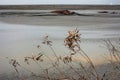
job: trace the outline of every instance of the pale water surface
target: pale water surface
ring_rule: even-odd
[[[108,17],[104,17],[84,16],[37,16],[33,17],[23,16],[17,16],[11,15],[13,16],[1,16],[0,19],[0,73],[8,71],[10,69],[8,63],[8,62],[5,58],[5,57],[16,58],[19,60],[23,59],[23,57],[30,55],[33,53],[38,53],[39,50],[38,50],[36,46],[42,42],[43,36],[49,35],[51,40],[53,41],[53,46],[55,50],[58,55],[63,55],[65,51],[67,53],[69,52],[67,48],[65,48],[64,43],[64,39],[67,35],[67,31],[73,29],[77,28],[80,30],[81,38],[81,47],[93,60],[93,62],[98,63],[105,60],[101,56],[107,53],[107,49],[106,51],[103,47],[102,48],[103,44],[102,40],[106,39],[110,39],[113,41],[115,41],[119,39],[120,37],[120,17],[112,17],[106,16]],[[42,46],[46,53],[47,54],[51,56],[49,48],[43,45]],[[88,13],[89,11],[85,12]],[[95,60],[98,59],[97,61]]]

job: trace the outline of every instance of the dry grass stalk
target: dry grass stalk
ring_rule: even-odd
[[[54,54],[54,55],[56,58],[59,63],[59,58],[54,50],[52,46],[52,42],[53,41],[49,40],[49,36],[45,36],[44,39],[45,40],[41,43],[46,44],[47,44]]]
[[[43,55],[44,54],[40,53],[37,55],[33,55],[30,57],[24,57],[24,63],[25,61],[28,65],[29,64],[29,60],[38,61],[42,62],[43,61],[43,57],[42,59]]]
[[[48,44],[46,45],[52,46],[52,41],[49,40],[49,36],[45,36],[43,42],[41,43],[46,44]]]
[[[7,56],[7,60],[8,59],[10,64],[14,67],[15,71],[19,74],[19,72],[17,68],[22,66],[19,64],[19,62],[15,59],[9,59]]]
[[[98,80],[99,80],[99,76],[96,70],[94,65],[88,55],[81,49],[79,44],[80,42],[80,35],[82,34],[79,34],[79,30],[77,29],[73,29],[75,30],[68,31],[68,36],[65,38],[64,43],[65,41],[65,46],[67,46],[73,53],[70,54],[73,55],[76,53],[80,53],[81,56],[82,54],[83,58],[85,58],[87,61],[91,66],[94,71],[93,75],[95,72],[95,75],[97,79]],[[82,52],[80,52],[80,51],[81,51]]]
[[[79,30],[77,29],[73,29],[75,30],[68,31],[68,35],[65,39],[64,42],[66,47],[67,46],[73,53],[77,53],[80,49],[79,43],[80,41],[80,37]]]
[[[64,63],[68,63],[72,62],[72,56],[65,56],[64,58],[63,56],[63,61]]]
[[[54,54],[54,58],[55,56],[56,60],[51,59],[51,57],[46,55],[47,54],[40,53],[36,55],[33,55],[29,57],[24,57],[24,62],[27,62],[25,63],[30,64],[30,60],[31,60],[37,63],[42,62],[45,57],[50,61],[50,67],[44,68],[44,71],[42,71],[46,74],[44,76],[38,75],[38,76],[34,73],[27,69],[21,66],[17,61],[18,60],[12,59],[10,59],[10,64],[13,66],[17,73],[18,73],[18,71],[17,67],[21,67],[34,74],[33,75],[33,76],[40,77],[40,78],[44,78],[44,80],[90,80],[94,79],[96,80],[100,80],[99,76],[96,70],[96,68],[93,63],[91,59],[89,57],[84,51],[85,50],[82,50],[79,43],[81,42],[80,39],[80,35],[82,34],[79,34],[79,30],[77,29],[72,30],[68,31],[68,35],[65,39],[64,41],[65,45],[71,52],[69,55],[61,56],[58,57],[52,45],[52,41],[50,39],[49,41],[49,36],[45,36],[44,41],[41,43],[48,45],[51,50]],[[77,52],[78,54],[79,52],[78,57],[79,55],[86,60],[90,67],[91,71],[88,71],[86,67],[82,64],[82,62],[77,63],[78,62],[75,62],[79,65],[80,65],[80,70],[81,68],[83,72],[81,75],[80,71],[78,71],[75,67],[73,63],[74,63],[73,57],[74,58]],[[113,57],[116,61],[120,61],[120,54],[119,56],[120,51],[109,41],[106,41],[107,47],[109,50],[111,55],[111,59],[113,59]],[[76,76],[77,74],[78,78],[79,79],[76,79],[72,76],[67,76],[69,75],[65,73],[67,72],[59,66],[63,66],[61,65],[65,64],[72,72],[73,70]],[[54,70],[52,71],[55,72],[53,71],[58,71],[59,75],[58,77],[54,77],[50,76],[50,69]],[[101,80],[104,79],[106,73],[104,73],[101,79]],[[38,46],[36,47],[40,49],[41,47],[40,45],[36,45]],[[92,74],[92,79],[90,79],[90,78]],[[43,69],[43,67],[39,67],[42,69]],[[117,66],[118,68],[120,67],[118,66]]]
[[[112,67],[120,71],[120,50],[119,52],[120,47],[117,47],[117,45],[120,46],[119,44],[115,45],[109,40],[104,40],[105,44],[106,48],[107,46],[107,50],[108,50],[110,55],[110,59],[107,61],[111,61],[109,62],[114,66]]]

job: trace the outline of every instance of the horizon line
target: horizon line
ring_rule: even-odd
[[[93,10],[91,9],[96,10],[101,9],[102,10],[106,10],[104,9],[109,10],[120,10],[120,5],[65,5],[67,4],[63,5],[65,4],[59,5],[54,5],[50,4],[52,5],[0,5],[0,10],[5,10],[3,9],[7,10],[5,9],[11,10],[9,9],[15,10],[13,9],[17,10],[15,9],[22,10],[48,10],[52,9],[50,10],[55,9],[61,9],[76,10]]]

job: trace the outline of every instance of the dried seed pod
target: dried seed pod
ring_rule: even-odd
[[[46,44],[48,44],[46,45],[52,46],[52,41],[49,40],[47,35],[46,37],[45,35],[44,41],[41,43]]]
[[[64,58],[63,56],[63,61],[64,63],[68,63],[72,62],[72,57],[70,56],[65,56]]]
[[[14,68],[17,73],[19,73],[17,67],[18,67],[22,66],[17,62],[18,61],[14,59],[10,59],[10,63]]]
[[[79,51],[80,49],[80,44],[79,46],[80,38],[79,30],[75,29],[75,30],[68,31],[68,35],[65,39],[64,41],[65,45],[66,46],[72,51],[75,53]]]
[[[39,54],[36,58],[37,61],[41,60],[41,58],[43,55],[44,54]]]
[[[37,55],[33,55],[30,57],[25,57],[24,59],[24,63],[25,61],[28,65],[29,63],[29,59],[35,61],[41,61],[42,63],[43,59],[41,57],[44,55],[40,53]]]
[[[24,59],[24,63],[25,61],[29,66],[29,60],[26,56]]]
[[[37,48],[40,48],[40,45],[37,45]]]

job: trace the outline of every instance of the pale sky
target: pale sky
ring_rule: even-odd
[[[120,4],[120,0],[0,0],[0,5],[5,5],[10,4],[8,5],[21,4],[114,4],[112,5]]]

